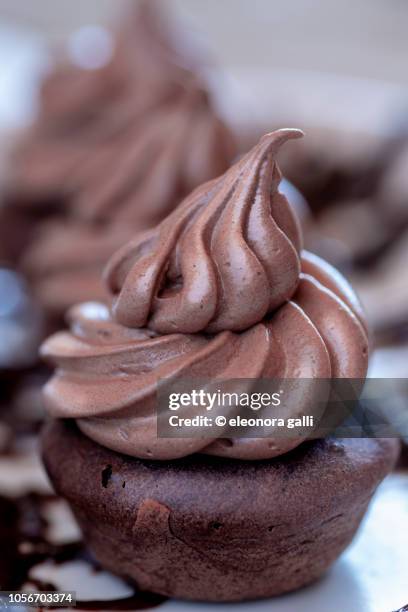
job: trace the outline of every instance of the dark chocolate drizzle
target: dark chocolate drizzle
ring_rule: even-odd
[[[83,546],[81,542],[56,545],[48,541],[46,537],[47,522],[43,515],[44,504],[55,498],[53,496],[29,493],[16,499],[9,499],[5,497],[0,497],[0,511],[1,519],[0,538],[1,548],[6,551],[0,560],[0,586],[2,590],[19,590],[27,582],[33,582],[29,576],[30,569],[38,563],[48,560],[60,563],[77,558],[82,554]]]
[[[30,576],[30,571],[35,565],[47,561],[59,564],[80,559],[84,560],[91,564],[95,571],[100,571],[100,567],[81,541],[62,544],[54,544],[48,540],[46,534],[48,525],[44,515],[44,507],[47,503],[56,499],[54,496],[35,493],[29,493],[16,499],[10,499],[0,495],[0,590],[20,591],[26,583],[38,591],[57,591],[58,587],[54,584],[35,579]],[[143,610],[153,608],[164,602],[167,598],[161,595],[135,590],[131,596],[112,600],[77,600],[76,608],[80,610],[114,610],[118,611],[137,610]],[[55,608],[62,608],[64,605],[56,605]]]

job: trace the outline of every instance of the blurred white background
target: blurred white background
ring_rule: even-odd
[[[227,68],[235,65],[318,70],[404,83],[408,82],[407,60],[408,40],[406,33],[408,21],[408,3],[404,0],[282,0],[163,0],[163,5],[171,9],[175,7],[180,14],[197,26],[207,38],[216,60]],[[16,22],[45,33],[52,40],[60,39],[77,26],[90,23],[105,23],[113,13],[122,10],[130,1],[137,4],[138,0],[38,0],[31,2],[24,0],[0,0],[0,22]]]

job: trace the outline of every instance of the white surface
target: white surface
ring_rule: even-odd
[[[234,123],[266,129],[291,125],[302,128],[327,128],[339,130],[345,133],[359,133],[377,136],[389,135],[389,130],[396,127],[396,122],[405,118],[408,105],[408,88],[404,85],[367,79],[340,76],[323,72],[305,71],[249,69],[237,68],[229,70],[227,83],[229,90],[221,89],[221,103],[226,116],[231,115]],[[239,104],[235,103],[236,94]]]
[[[51,492],[51,488],[47,476],[46,476],[40,460],[38,456],[34,454],[23,454],[16,456],[4,456],[0,458],[0,495],[3,494],[9,497],[17,497],[24,494],[28,491],[36,492],[46,494]]]
[[[408,378],[408,344],[403,344],[401,345],[393,345],[376,349],[370,360],[370,364],[368,376],[372,378],[390,378],[394,379],[399,378],[407,380]]]
[[[113,597],[118,599],[129,597],[133,594],[133,589],[120,579],[106,572],[102,571],[95,572],[92,566],[83,561],[77,561],[61,564],[55,564],[46,562],[35,567],[30,573],[30,577],[36,580],[47,582],[57,585],[63,584],[66,591],[75,591],[77,599],[86,601],[95,599],[99,600],[108,599]]]
[[[230,66],[227,72],[217,69],[209,72],[208,77],[226,117],[235,123],[265,128],[296,121],[300,127],[321,127],[336,128],[348,132],[363,132],[377,135],[387,132],[392,117],[398,117],[400,113],[406,114],[408,106],[408,87],[403,84],[337,75],[326,72],[255,68],[246,68]],[[17,128],[28,122],[35,111],[37,86],[39,77],[50,64],[50,55],[43,38],[31,31],[0,23],[0,54],[1,60],[0,83],[0,130]]]
[[[406,64],[408,38],[406,34],[408,3],[404,0],[296,0],[161,0],[167,9],[177,9],[181,17],[190,21],[209,39],[217,61],[226,67],[232,65],[261,65],[268,69],[280,68],[321,70],[403,82],[407,83],[408,75]],[[38,0],[0,0],[0,15],[37,28],[50,37],[64,36],[75,27],[105,21],[113,12],[124,8],[127,3],[137,4],[137,0]]]

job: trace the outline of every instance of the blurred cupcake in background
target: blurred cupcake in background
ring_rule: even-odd
[[[51,326],[73,302],[104,298],[104,290],[100,283],[100,271],[112,253],[136,231],[150,227],[163,219],[182,198],[198,185],[224,172],[236,154],[236,147],[231,133],[218,117],[199,74],[201,67],[197,54],[183,47],[183,35],[174,45],[174,33],[154,2],[144,2],[125,16],[112,39],[113,47],[101,65],[88,53],[88,67],[81,67],[62,58],[42,84],[38,117],[32,127],[22,138],[15,149],[7,182],[2,227],[5,235],[4,260],[14,263],[26,274],[32,289],[47,313]]]
[[[99,59],[78,65],[64,57],[58,57],[56,64],[41,86],[38,116],[31,128],[22,135],[14,148],[3,190],[2,222],[1,241],[3,245],[1,259],[14,263],[29,240],[36,225],[45,219],[65,217],[72,197],[79,190],[81,170],[100,148],[137,120],[144,121],[149,113],[174,102],[185,93],[185,84],[193,78],[193,72],[188,66],[187,56],[180,49],[172,46],[173,35],[170,28],[164,26],[164,19],[153,2],[143,2],[133,11],[125,16],[110,40],[108,31]],[[88,48],[88,59],[93,57]]]
[[[408,320],[408,295],[403,278],[408,259],[408,143],[405,131],[395,131],[390,127],[387,134],[355,134],[326,129],[315,129],[310,131],[309,143],[302,143],[294,154],[283,158],[282,165],[287,175],[307,198],[312,214],[305,230],[305,244],[332,262],[348,274],[360,294],[367,313],[368,319],[374,330],[374,340],[377,345],[389,342],[405,342],[407,338]],[[390,304],[390,294],[393,298]]]
[[[148,0],[126,15],[112,37],[113,47],[101,64],[78,65],[60,57],[42,85],[38,115],[34,123],[16,143],[4,177],[3,200],[0,210],[0,262],[8,267],[0,270],[0,320],[4,351],[0,358],[0,372],[4,390],[1,404],[13,420],[13,430],[24,430],[26,424],[41,421],[42,411],[39,390],[48,371],[38,362],[38,347],[45,334],[60,326],[65,311],[74,303],[91,300],[106,301],[105,289],[101,281],[101,271],[112,254],[136,232],[158,223],[195,187],[223,173],[236,155],[236,146],[230,130],[218,117],[200,74],[200,62],[190,50],[183,50],[183,34],[173,45],[174,34],[155,4]],[[18,287],[21,294],[18,306],[6,306]]]
[[[78,301],[106,299],[105,290],[100,280],[101,271],[112,253],[137,231],[149,228],[160,221],[192,190],[200,184],[219,175],[228,168],[236,152],[232,134],[216,115],[205,90],[194,81],[186,85],[182,95],[177,100],[148,114],[142,122],[137,116],[127,124],[127,129],[120,130],[105,143],[101,145],[76,173],[80,188],[71,197],[64,220],[52,220],[39,227],[21,261],[21,266],[32,286],[35,294],[52,321],[59,323],[67,308]]]

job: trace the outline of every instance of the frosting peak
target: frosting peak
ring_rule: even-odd
[[[114,297],[113,312],[116,322],[129,327],[147,327],[160,334],[205,332],[210,333],[227,330],[242,331],[261,321],[266,315],[286,302],[295,292],[299,281],[301,237],[297,221],[285,197],[278,189],[281,176],[275,160],[278,150],[286,140],[303,136],[299,130],[285,129],[265,135],[255,147],[220,177],[201,186],[182,202],[160,225],[129,243],[111,259],[106,272],[108,286]]]
[[[316,399],[316,380],[331,378],[364,378],[367,370],[368,338],[360,306],[349,285],[336,270],[316,256],[301,250],[300,230],[288,202],[278,189],[281,176],[275,160],[276,153],[286,140],[300,136],[301,131],[281,130],[263,137],[257,145],[222,176],[199,187],[176,208],[160,225],[138,237],[113,256],[106,271],[107,285],[113,297],[112,308],[83,304],[70,311],[70,331],[53,335],[42,347],[42,356],[57,366],[57,372],[45,388],[46,404],[51,415],[58,418],[74,418],[83,432],[97,442],[119,452],[142,458],[173,459],[197,452],[240,459],[267,459],[286,452],[300,444],[308,434],[283,439],[276,428],[268,429],[268,437],[225,439],[221,430],[218,438],[169,438],[156,435],[159,381],[177,382],[182,379],[225,381],[248,379],[304,379],[301,392],[294,385],[285,396],[285,416],[320,415],[321,405]]]

